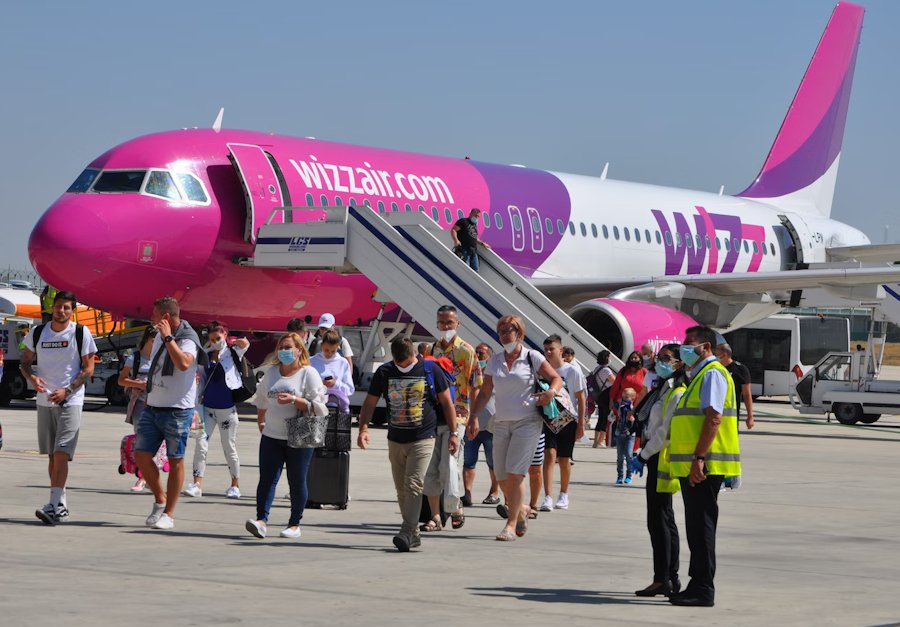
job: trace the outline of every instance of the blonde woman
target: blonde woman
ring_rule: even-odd
[[[287,419],[299,412],[325,412],[326,389],[318,373],[310,365],[308,352],[298,333],[288,333],[280,338],[275,355],[278,361],[273,363],[259,384],[256,395],[257,420],[261,436],[259,448],[259,483],[257,489],[257,519],[246,521],[245,528],[257,538],[266,538],[268,517],[282,471],[286,467],[290,490],[291,512],[287,527],[279,533],[282,538],[298,538],[302,535],[299,525],[307,499],[307,472],[315,450],[310,448],[292,448],[287,445],[288,432]]]

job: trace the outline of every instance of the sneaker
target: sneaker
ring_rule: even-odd
[[[35,516],[45,524],[50,525],[55,525],[57,522],[55,508],[49,503],[35,511]]]
[[[421,537],[418,535],[409,536],[403,533],[401,533],[393,537],[393,543],[399,552],[408,552],[412,548],[421,547]]]
[[[279,535],[283,538],[292,538],[292,539],[301,537],[301,530],[299,526],[295,527],[288,527],[282,530]]]
[[[617,478],[616,483],[618,485],[620,485],[624,483],[624,479],[620,478]]]
[[[164,512],[166,504],[154,503],[151,513],[145,521],[145,525],[148,527],[153,527],[160,519]]]
[[[548,512],[552,511],[553,507],[553,501],[550,495],[545,496],[541,505],[538,511],[544,512]]]
[[[55,517],[57,522],[67,522],[69,519],[69,511],[66,506],[61,504],[57,508],[55,513]]]
[[[144,479],[139,478],[136,482],[130,489],[133,492],[141,492],[144,490],[146,483]]]
[[[507,507],[505,503],[501,503],[497,505],[496,510],[499,516],[504,520],[508,519],[509,512]]]
[[[239,499],[241,496],[241,492],[237,486],[230,486],[225,493],[226,498],[233,499]]]
[[[555,505],[555,509],[564,509],[562,510],[568,509],[569,505],[569,501],[567,493],[561,492]]]
[[[156,522],[152,526],[152,528],[160,530],[169,530],[174,528],[174,520],[168,515],[163,513]]]
[[[258,538],[262,539],[266,537],[267,533],[267,529],[265,525],[253,519],[248,519],[245,524],[245,529],[253,535]]]
[[[194,483],[190,483],[182,492],[183,495],[197,498],[202,496],[202,490],[199,484]]]
[[[624,483],[627,484],[631,484],[632,482],[632,477],[629,476],[624,479]]]

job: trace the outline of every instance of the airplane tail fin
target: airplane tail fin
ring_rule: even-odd
[[[761,199],[786,209],[830,216],[839,160],[864,13],[864,7],[841,1],[835,8],[760,173],[750,186],[737,196]]]

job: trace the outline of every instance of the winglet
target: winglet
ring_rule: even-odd
[[[832,202],[861,30],[865,11],[863,7],[847,2],[840,2],[835,8],[759,175],[739,196],[766,200],[778,206],[830,216]]]
[[[222,126],[222,122],[224,114],[224,107],[221,107],[219,111],[213,124],[212,128],[216,133],[220,132]]]

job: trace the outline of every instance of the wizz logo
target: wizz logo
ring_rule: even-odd
[[[709,258],[705,273],[732,273],[740,256],[743,241],[757,242],[756,249],[748,244],[750,259],[747,272],[757,272],[762,259],[765,231],[764,226],[744,224],[738,216],[710,213],[700,206],[695,206],[697,214],[693,216],[694,225],[692,230],[688,217],[680,212],[673,212],[674,228],[670,226],[662,212],[655,209],[651,210],[662,233],[666,260],[665,275],[704,273],[704,262]],[[717,232],[722,232],[724,250],[720,249],[716,242]],[[726,255],[722,267],[718,270],[718,258],[720,254]]]

